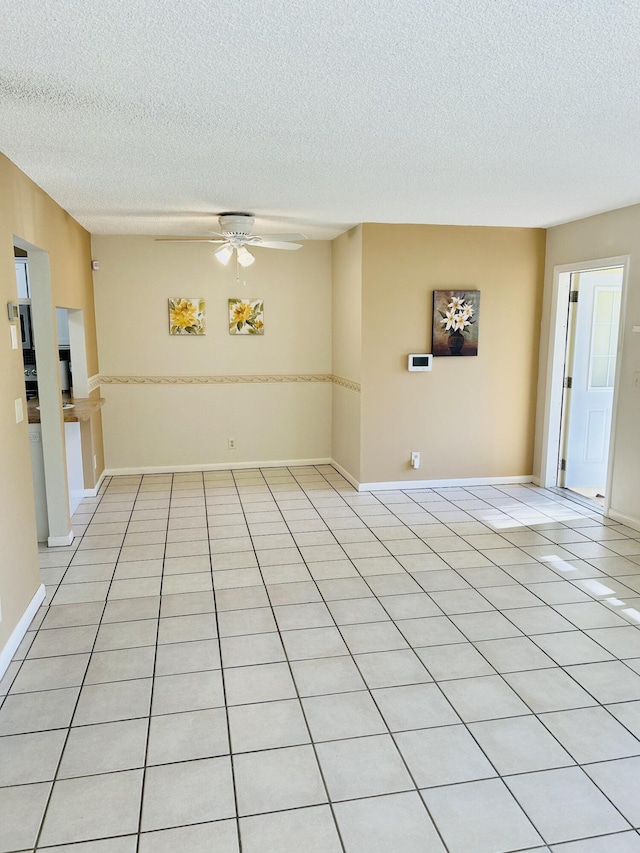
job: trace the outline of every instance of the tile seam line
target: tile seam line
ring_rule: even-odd
[[[89,655],[72,714],[70,718],[64,743],[56,767],[54,775],[47,798],[44,810],[40,819],[33,849],[37,850],[39,845],[56,784],[62,763],[63,757],[71,734],[73,721],[79,705],[83,688],[85,684],[97,638],[104,613],[107,607],[108,597],[113,581],[112,575],[104,601],[101,617],[96,632]],[[94,511],[94,515],[102,501],[110,483],[111,485],[112,478],[110,478],[109,483],[105,488],[99,501]],[[57,594],[57,590],[52,598],[50,606],[54,606],[55,599]],[[72,558],[67,569],[69,569],[74,558]],[[74,556],[77,551],[75,548]]]
[[[389,736],[395,748],[397,755],[402,763],[415,790],[418,795],[422,807],[426,813],[428,818],[440,841],[443,846],[445,851],[449,851],[449,846],[447,845],[443,836],[427,805],[422,796],[420,796],[419,789],[414,776],[408,765],[404,756],[399,748],[387,722],[372,694],[367,682],[363,675],[356,659],[353,653],[349,647],[341,631],[332,614],[330,615],[333,620],[335,629],[336,629],[344,644],[349,653],[350,657],[366,687],[366,691],[373,702],[387,732],[387,736]],[[313,579],[315,585],[322,600],[326,608],[326,602],[318,585],[317,581]],[[308,726],[310,735],[313,742],[313,736],[310,727]],[[301,699],[300,701],[306,719],[306,714]],[[360,576],[361,577],[360,573],[354,563],[354,567]],[[366,582],[366,578],[362,578],[368,587],[370,585]],[[371,590],[377,601],[378,599],[377,595]],[[320,763],[316,752],[316,759],[318,762],[319,767]],[[329,481],[324,478],[327,483],[333,488]],[[299,692],[297,686],[296,684],[296,691]],[[327,606],[327,610],[331,613],[331,612]],[[420,660],[421,665],[424,665]],[[368,525],[364,524],[367,528]],[[328,793],[328,786],[327,791]],[[337,826],[337,819],[336,824]]]
[[[274,610],[274,606],[261,567],[258,562],[257,556],[244,507],[242,504],[242,512],[248,528],[254,554],[258,565],[258,569],[276,627],[280,643],[282,647],[290,678],[294,688],[298,704],[309,738],[309,745],[312,749],[316,765],[326,797],[326,803],[329,807],[336,832],[343,853],[347,853],[345,845],[332,802],[328,786],[323,769],[320,763],[316,747],[301,698],[297,683],[294,676],[289,655],[286,649]],[[273,493],[267,481],[264,481],[273,498]],[[234,480],[237,489],[238,484],[234,474]],[[240,498],[240,490],[237,494]]]
[[[226,727],[226,735],[229,748],[229,766],[231,777],[235,817],[234,819],[238,849],[239,853],[242,853],[243,842],[241,833],[236,771],[233,759],[233,747],[231,739],[231,730],[229,716],[229,708],[224,663],[222,655],[222,649],[216,593],[216,588],[214,582],[213,556],[210,545],[210,541],[207,536],[207,541],[212,589],[214,613],[216,628],[218,653],[220,661],[220,674],[223,696]],[[207,535],[210,529],[208,512],[205,512]],[[202,478],[206,502],[206,485],[203,471]]]

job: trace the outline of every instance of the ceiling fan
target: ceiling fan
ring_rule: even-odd
[[[293,241],[307,239],[303,234],[252,235],[251,231],[254,223],[254,218],[250,213],[228,212],[219,215],[218,220],[220,232],[212,232],[211,237],[201,238],[156,238],[160,241],[175,242],[206,242],[221,245],[214,253],[219,261],[225,265],[229,262],[235,250],[238,263],[245,268],[255,262],[255,256],[245,247],[250,246],[272,249],[297,250],[303,246]]]

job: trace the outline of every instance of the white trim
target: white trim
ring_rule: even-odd
[[[94,488],[90,489],[84,489],[84,497],[96,497],[98,494],[101,486],[104,480],[106,475],[105,471],[103,471],[99,479]]]
[[[355,477],[334,460],[332,459],[329,464],[330,464],[353,486],[359,491],[360,486],[358,482]]]
[[[44,600],[46,595],[46,590],[44,584],[40,584],[30,602],[6,643],[0,652],[0,680],[4,675],[41,604]]]
[[[543,425],[541,464],[541,474],[538,485],[542,487],[558,486],[558,468],[560,452],[563,394],[564,367],[568,321],[567,306],[569,301],[570,277],[573,268],[555,267],[553,271],[552,312],[550,323]]]
[[[625,318],[627,314],[627,304],[629,288],[628,283],[630,260],[630,256],[626,256],[623,263],[618,336],[616,355],[616,366],[613,392],[612,411],[610,428],[609,451],[607,465],[607,480],[605,490],[604,512],[605,516],[611,516],[610,509],[610,498],[613,488],[613,482],[615,450],[615,444],[618,416],[624,338]],[[637,524],[629,524],[634,528]]]
[[[187,473],[202,471],[215,471],[260,468],[330,465],[360,492],[368,491],[410,490],[415,489],[497,485],[528,484],[534,482],[533,475],[525,475],[497,477],[402,481],[386,481],[370,483],[359,483],[356,478],[334,460],[330,458],[317,458],[313,459],[304,459],[202,464],[121,468],[106,469],[101,476],[126,476],[150,474]]]
[[[631,517],[612,509],[611,509],[605,514],[610,518],[631,528],[640,531],[640,519]]]
[[[69,530],[70,505],[67,477],[67,466],[64,423],[60,416],[61,382],[57,346],[57,336],[54,324],[55,312],[52,291],[49,253],[32,245],[28,250],[29,272],[31,288],[32,316],[36,358],[38,369],[38,383],[47,521],[49,535],[55,539],[68,536]]]
[[[47,542],[48,547],[64,547],[72,544],[74,538],[74,534],[72,530],[65,536],[60,536],[48,537]]]
[[[621,301],[621,317],[623,317],[628,289],[627,285],[630,255],[623,255],[553,266],[549,337],[542,418],[541,454],[540,473],[536,484],[543,488],[557,486],[563,392],[564,364],[566,347],[567,311],[571,273],[623,266],[623,277]],[[618,349],[609,452],[608,479],[606,494],[610,494],[614,452],[616,416],[623,327],[621,322],[619,333]]]
[[[155,466],[105,469],[103,476],[113,476],[176,473],[188,473],[202,471],[212,471],[261,468],[311,466],[333,464],[329,457],[324,458],[262,461],[223,463],[218,463],[183,465]]]
[[[494,485],[528,484],[533,482],[533,475],[520,476],[444,479],[434,480],[394,481],[367,483],[358,484],[358,491],[368,491],[406,490],[439,488],[460,487]]]

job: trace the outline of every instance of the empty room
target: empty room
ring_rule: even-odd
[[[347,2],[208,4],[61,2],[4,6],[0,84],[0,290],[8,312],[0,324],[0,853],[640,853],[640,195],[637,56],[640,9],[625,2]]]

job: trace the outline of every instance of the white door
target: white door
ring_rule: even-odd
[[[607,480],[607,470],[613,399],[623,269],[619,267],[572,274],[571,285],[572,294],[577,292],[577,304],[572,305],[574,317],[570,327],[566,365],[565,420],[564,469],[564,487],[594,489],[603,494]]]

